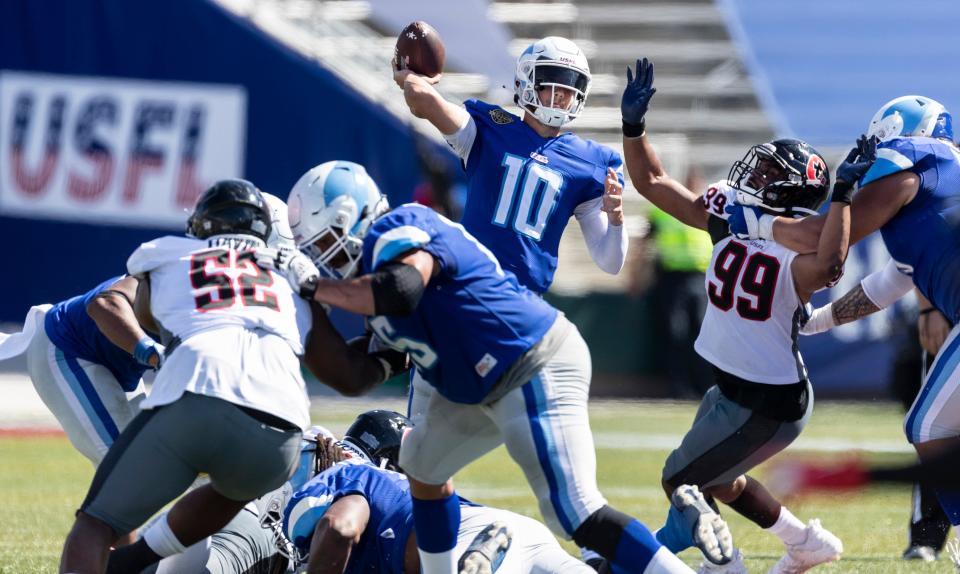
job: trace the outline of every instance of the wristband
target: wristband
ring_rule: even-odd
[[[853,184],[838,179],[834,184],[831,198],[831,202],[836,202],[848,204],[848,205],[852,203],[853,189]]]
[[[645,120],[643,117],[638,124],[632,124],[622,120],[622,132],[625,137],[634,138],[643,136],[645,132]]]
[[[153,368],[149,361],[152,356],[157,356],[159,365],[160,354],[156,347],[157,347],[157,343],[150,336],[143,336],[137,343],[133,352],[133,357],[141,364],[148,367]]]

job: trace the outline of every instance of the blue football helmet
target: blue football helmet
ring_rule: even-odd
[[[363,239],[373,221],[389,209],[387,200],[361,165],[346,161],[331,161],[316,166],[303,175],[291,190],[288,202],[288,215],[291,228],[297,247],[310,257],[319,269],[331,277],[343,279],[351,277],[357,272],[362,255]]]
[[[953,140],[952,119],[951,114],[937,101],[923,96],[909,95],[896,98],[883,105],[872,118],[866,135],[878,137],[881,142],[897,137],[921,136]]]

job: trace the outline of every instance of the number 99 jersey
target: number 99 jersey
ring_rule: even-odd
[[[705,275],[708,304],[695,348],[702,357],[719,369],[751,382],[771,384],[791,384],[806,380],[807,373],[797,346],[797,340],[804,312],[803,305],[796,293],[791,266],[797,253],[773,241],[738,239],[727,233],[723,205],[734,202],[734,190],[724,183],[710,185],[703,198],[710,215],[709,227],[715,242],[710,263]]]

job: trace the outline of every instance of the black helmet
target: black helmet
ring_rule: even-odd
[[[187,234],[200,239],[222,234],[243,234],[255,236],[265,241],[270,233],[272,219],[270,209],[259,189],[251,182],[241,179],[226,179],[217,182],[203,192],[187,222]]]
[[[413,424],[408,418],[396,412],[387,410],[371,410],[361,414],[347,430],[342,441],[348,449],[352,447],[359,451],[373,463],[390,470],[401,471],[398,464],[400,445],[405,429],[412,428]]]
[[[803,141],[795,139],[779,139],[752,147],[742,159],[734,163],[728,175],[728,184],[737,190],[737,202],[746,205],[756,205],[773,212],[789,215],[815,213],[825,199],[830,188],[829,170],[822,156],[811,146]]]

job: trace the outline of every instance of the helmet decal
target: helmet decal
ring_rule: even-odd
[[[806,167],[806,178],[808,182],[825,186],[827,183],[827,176],[828,172],[826,164],[822,157],[816,154],[814,154],[809,157]]]

